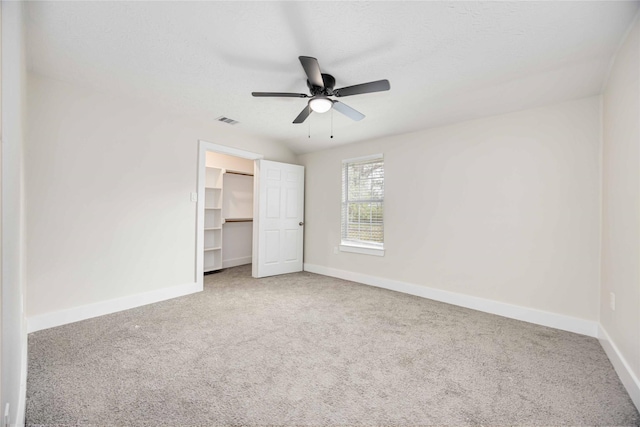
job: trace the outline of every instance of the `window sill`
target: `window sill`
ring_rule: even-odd
[[[341,243],[339,246],[339,250],[342,252],[347,252],[378,256],[384,256],[385,252],[384,248],[377,247],[364,245],[360,245],[348,243]]]

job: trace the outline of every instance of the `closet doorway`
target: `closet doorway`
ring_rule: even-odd
[[[198,196],[196,274],[196,281],[202,283],[204,274],[213,273],[225,268],[252,263],[253,247],[254,185],[255,161],[263,158],[262,154],[254,153],[204,141],[199,141]]]
[[[304,166],[264,160],[263,155],[199,140],[196,239],[196,282],[203,288],[203,274],[239,265],[252,264],[252,276],[256,278],[302,271],[303,264],[304,204]]]
[[[211,273],[226,268],[252,263],[254,168],[254,161],[247,159],[209,151],[206,153],[205,194],[204,261],[204,274]]]

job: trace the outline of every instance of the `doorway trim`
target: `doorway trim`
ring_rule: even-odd
[[[257,176],[259,172],[256,167],[255,161],[265,158],[260,154],[202,140],[198,140],[198,165],[197,188],[196,219],[196,257],[195,280],[201,290],[203,290],[204,276],[204,210],[205,188],[206,164],[206,152],[212,152],[234,156],[252,160],[254,161],[254,200],[254,218],[256,217],[255,212],[258,207],[256,201],[256,190]],[[254,249],[252,252],[252,262],[255,266],[257,254]],[[256,237],[255,232],[256,228],[254,223],[253,246],[254,248]]]

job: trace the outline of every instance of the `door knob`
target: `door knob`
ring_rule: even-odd
[[[304,222],[299,222],[299,226],[303,226],[304,224]]]

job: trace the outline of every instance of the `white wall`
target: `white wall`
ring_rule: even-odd
[[[7,402],[10,406],[10,418],[12,426],[23,424],[26,392],[26,379],[27,341],[24,305],[25,282],[24,277],[24,232],[23,145],[26,110],[26,87],[27,81],[24,42],[23,4],[19,2],[10,2],[2,1],[2,8],[2,323],[2,344],[1,367],[2,376],[1,393],[1,412],[3,416]]]
[[[300,156],[299,160],[306,168],[305,239],[305,265],[384,278],[567,316],[595,323],[598,319],[599,299],[600,155],[601,147],[600,97],[592,97],[546,107],[502,115],[404,135],[379,139]],[[385,257],[333,251],[340,241],[341,160],[383,152],[385,163]]]
[[[174,115],[134,100],[87,90],[80,87],[30,75],[29,80],[29,135],[26,154],[27,222],[27,277],[28,281],[27,310],[30,321],[32,317],[193,282],[195,278],[195,261],[196,205],[190,201],[190,192],[196,192],[198,139],[263,154],[268,160],[293,161],[294,155],[280,144],[254,137],[226,124]]]
[[[206,167],[214,167],[253,174],[254,172],[254,161],[252,160],[214,152],[206,152]]]
[[[640,24],[637,18],[633,27],[617,54],[603,94],[603,187],[602,278],[600,317],[601,324],[621,357],[626,361],[627,377],[620,369],[621,376],[638,407],[640,407],[640,311],[640,118]],[[611,292],[615,293],[616,305],[614,312],[609,305]],[[630,372],[635,376],[635,386],[628,381]]]

